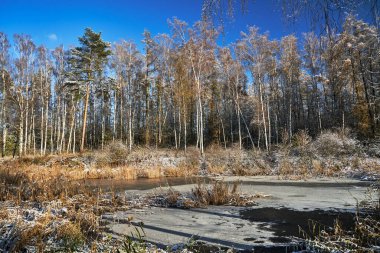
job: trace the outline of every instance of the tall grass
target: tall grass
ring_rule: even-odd
[[[192,195],[194,196],[194,200],[202,205],[226,205],[245,206],[251,201],[250,197],[246,198],[238,191],[239,183],[238,181],[233,182],[232,184],[221,181],[216,181],[210,185],[198,183],[196,187],[192,189]]]

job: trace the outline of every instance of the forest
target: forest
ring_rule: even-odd
[[[164,253],[239,252],[292,252],[297,253],[380,252],[380,0],[182,0],[107,1],[103,0],[0,0],[0,252]],[[172,14],[192,22],[183,21]]]
[[[175,17],[167,22],[172,33],[152,36],[148,29],[144,31],[141,51],[135,41],[124,40],[112,44],[102,39],[102,34],[86,27],[82,36],[78,38],[79,46],[70,48],[59,47],[51,51],[43,45],[36,45],[30,36],[23,34],[15,34],[11,45],[8,35],[0,32],[0,97],[1,111],[0,115],[2,155],[38,155],[69,153],[102,148],[113,141],[122,141],[130,150],[135,146],[167,147],[184,150],[189,146],[196,146],[203,155],[206,146],[215,145],[245,149],[257,148],[270,151],[272,145],[290,142],[296,132],[305,131],[313,137],[328,129],[350,130],[363,140],[374,137],[380,133],[380,57],[379,32],[377,27],[348,14],[339,30],[321,34],[310,32],[299,38],[292,34],[273,40],[268,32],[263,32],[257,27],[249,27],[236,42],[226,46],[219,46],[218,42],[223,35],[222,31],[203,19],[191,26]]]

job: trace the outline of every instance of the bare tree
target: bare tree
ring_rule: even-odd
[[[6,35],[6,34],[0,32],[0,60],[1,82],[1,107],[0,122],[0,126],[2,130],[2,157],[4,157],[5,153],[7,138],[7,134],[9,126],[9,124],[7,121],[7,113],[6,109],[7,97],[7,82],[6,77],[9,76],[9,52],[10,44]]]

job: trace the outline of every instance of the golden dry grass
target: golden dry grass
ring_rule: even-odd
[[[312,170],[315,175],[323,175],[324,173],[324,168],[321,161],[316,159],[313,159],[312,162]]]
[[[247,204],[250,199],[241,198],[241,194],[238,192],[238,188],[239,182],[235,182],[231,184],[221,181],[216,181],[210,186],[203,184],[199,183],[196,187],[192,189],[192,193],[194,197],[196,202],[200,203],[202,205],[228,205],[243,206]]]
[[[9,211],[5,208],[1,208],[0,211],[0,220],[4,220],[8,219],[9,215]]]
[[[279,165],[279,174],[283,176],[290,175],[294,173],[294,168],[293,166],[288,159],[283,159]]]
[[[6,179],[5,181],[21,179],[16,176],[21,171],[30,182],[48,182],[57,178],[72,181],[86,179],[116,179],[131,180],[140,178],[177,177],[187,177],[198,175],[201,168],[210,175],[232,175],[245,176],[276,175],[287,178],[298,177],[327,176],[326,177],[344,176],[344,172],[351,168],[358,171],[371,172],[376,172],[380,170],[380,164],[379,159],[362,156],[360,152],[355,155],[351,155],[353,151],[348,152],[348,157],[344,151],[341,157],[329,156],[325,157],[318,151],[336,145],[343,149],[348,145],[352,149],[356,145],[354,140],[340,137],[330,133],[325,133],[312,142],[306,132],[299,132],[292,140],[293,146],[286,145],[274,146],[270,153],[258,149],[250,150],[241,150],[235,147],[225,148],[215,145],[207,147],[204,161],[199,152],[195,147],[189,147],[186,152],[182,150],[164,149],[153,149],[138,147],[130,151],[121,143],[112,143],[103,150],[73,155],[25,156],[19,159],[6,159],[0,160],[0,175],[11,174],[12,179]],[[328,139],[333,136],[332,140]]]
[[[57,233],[57,240],[61,240],[63,244],[64,247],[69,250],[75,250],[85,242],[85,237],[83,233],[82,232],[80,224],[78,223],[67,222],[59,227],[58,226]]]
[[[221,175],[225,173],[226,173],[227,169],[226,166],[220,165],[214,165],[210,164],[207,169],[208,169],[208,173],[212,175]]]
[[[42,224],[37,224],[31,227],[25,227],[24,229],[20,229],[19,231],[18,240],[15,246],[15,252],[21,252],[24,248],[26,245],[30,245],[31,244],[36,245],[39,250],[39,252],[43,252],[44,244],[43,240],[47,237],[47,233],[45,231],[45,226]]]
[[[136,169],[137,174],[137,178],[157,178],[161,177],[161,168],[157,167],[156,168],[142,169]]]
[[[191,164],[185,162],[180,164],[176,167],[174,167],[162,168],[163,175],[164,175],[167,177],[189,177],[197,175],[199,171],[199,166],[195,166]]]

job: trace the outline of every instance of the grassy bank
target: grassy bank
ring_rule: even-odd
[[[197,175],[237,175],[241,176],[274,175],[289,179],[302,179],[312,177],[359,177],[369,175],[375,176],[380,170],[380,149],[378,145],[361,143],[351,137],[340,133],[326,132],[313,140],[305,132],[301,131],[289,142],[273,146],[269,152],[257,149],[249,150],[241,150],[235,147],[223,148],[219,146],[211,146],[207,148],[203,158],[195,147],[191,147],[186,150],[136,148],[131,151],[123,144],[118,142],[109,144],[104,150],[83,153],[75,155],[71,154],[43,156],[29,156],[15,159],[5,158],[1,160],[0,173],[22,174],[32,181],[49,181],[64,178],[70,181],[89,178],[135,179],[140,178],[155,178],[163,176],[174,177],[181,177]]]

